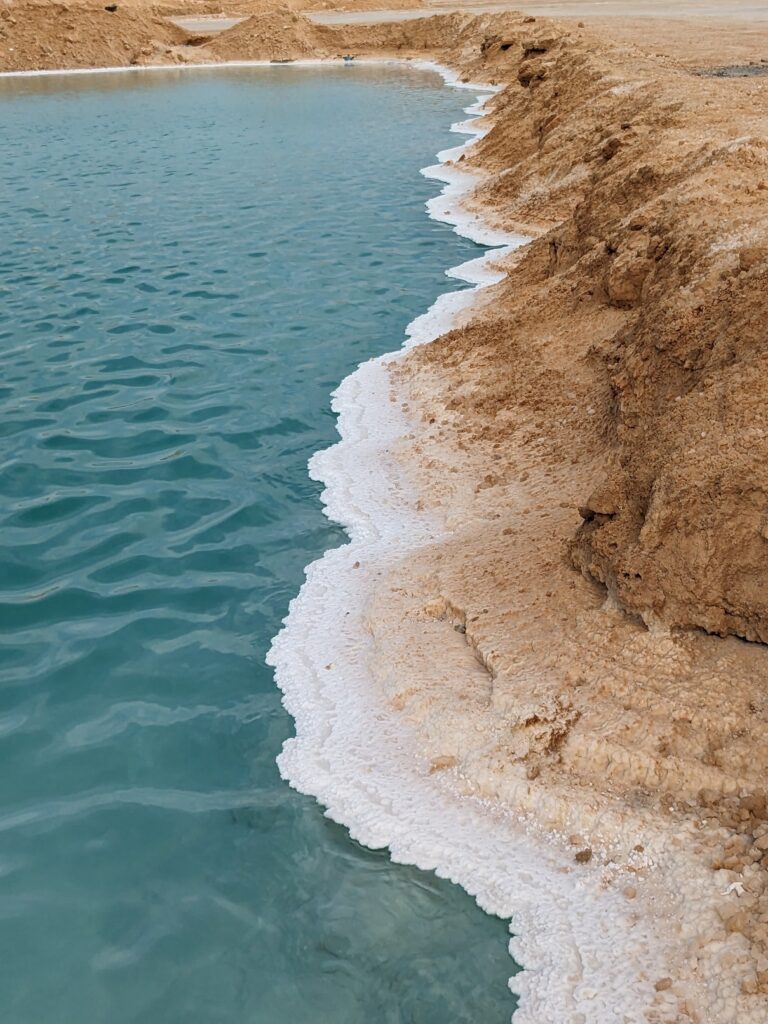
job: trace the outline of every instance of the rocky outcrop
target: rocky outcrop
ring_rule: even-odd
[[[526,273],[541,272],[536,299],[548,319],[584,326],[560,359],[577,377],[587,370],[595,380],[587,439],[596,423],[601,435],[588,445],[602,467],[600,483],[578,502],[584,518],[569,547],[574,566],[605,585],[618,604],[654,627],[696,629],[768,641],[768,427],[766,420],[768,333],[764,322],[768,279],[768,123],[760,84],[734,91],[732,82],[709,82],[616,47],[592,48],[586,36],[520,20],[501,34],[497,23],[486,22],[477,66],[510,83],[497,102],[497,123],[477,147],[475,161],[493,173],[477,196],[504,223],[539,235],[527,257]],[[507,385],[511,409],[521,388],[550,416],[562,416],[562,401],[516,378]],[[496,384],[497,409],[503,404],[502,385]]]
[[[584,504],[584,521],[571,548],[576,566],[603,582],[624,607],[641,615],[647,623],[735,634],[751,640],[768,641],[768,428],[764,381],[768,379],[768,335],[762,311],[768,290],[768,193],[758,187],[764,174],[768,179],[768,141],[751,135],[725,144],[705,144],[680,165],[691,174],[643,206],[642,222],[619,237],[603,282],[607,301],[634,311],[601,354],[609,371],[613,441],[604,482]],[[611,494],[610,510],[604,509],[604,495]]]

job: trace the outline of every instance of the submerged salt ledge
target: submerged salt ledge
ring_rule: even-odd
[[[351,543],[332,550],[307,568],[307,578],[267,656],[297,728],[279,758],[280,773],[298,790],[318,798],[332,819],[346,826],[354,838],[370,848],[389,847],[393,860],[431,870],[468,890],[484,910],[511,920],[510,953],[524,969],[509,982],[520,998],[515,1024],[604,1024],[645,1019],[644,1010],[656,999],[652,981],[668,973],[674,952],[654,934],[648,921],[631,915],[622,893],[603,886],[600,867],[592,864],[574,872],[572,860],[528,831],[517,819],[475,799],[460,796],[429,772],[407,725],[384,702],[368,667],[373,645],[364,623],[365,607],[379,576],[410,550],[440,537],[443,528],[434,516],[417,510],[416,497],[388,450],[414,427],[389,398],[391,383],[386,367],[398,354],[365,362],[341,384],[333,399],[341,442],[311,458],[309,475],[326,483],[323,498],[326,514],[346,527]],[[449,272],[475,285],[475,289],[446,294],[409,326],[407,345],[424,344],[446,331],[473,302],[475,291],[503,276],[493,265],[498,249]],[[478,217],[460,209],[460,199],[477,178],[441,164],[422,172],[446,183],[442,193],[428,204],[431,217],[455,224],[455,230],[479,242],[513,249],[525,239],[489,230]],[[465,121],[455,128],[476,135],[482,130]],[[462,148],[441,153],[440,160],[453,159]],[[466,112],[482,113],[482,100]]]

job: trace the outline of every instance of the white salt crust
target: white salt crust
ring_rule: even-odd
[[[604,869],[595,862],[574,868],[573,854],[535,834],[508,811],[452,790],[445,771],[431,775],[408,724],[386,705],[371,672],[372,641],[364,620],[369,597],[388,568],[421,546],[441,538],[441,525],[432,515],[418,511],[417,498],[389,450],[415,427],[389,397],[392,386],[386,365],[401,357],[402,352],[367,361],[342,382],[332,398],[341,441],[310,459],[310,476],[326,484],[322,497],[327,515],[344,526],[351,540],[307,567],[305,581],[268,656],[297,731],[277,759],[281,774],[295,789],[315,797],[333,820],[347,827],[354,839],[371,848],[388,847],[394,861],[433,871],[465,888],[485,911],[510,920],[510,953],[523,970],[511,978],[510,987],[520,997],[514,1024],[633,1024],[648,1020],[671,1021],[677,1019],[677,997],[670,992],[655,993],[654,982],[674,970],[680,954],[672,942],[654,933],[651,914],[643,915],[640,896],[630,905],[618,886],[606,886]],[[427,204],[430,216],[453,224],[456,231],[478,242],[501,247],[448,272],[476,287],[444,295],[408,327],[406,347],[428,343],[450,328],[474,300],[477,290],[504,276],[492,263],[527,240],[489,229],[480,218],[461,209],[461,199],[479,179],[447,164],[475,140],[438,155],[440,164],[421,173],[446,183],[440,195]],[[417,66],[439,71],[450,85],[462,85],[453,73],[432,63]],[[478,137],[484,130],[469,120],[452,127]],[[482,114],[487,96],[466,110],[468,114]],[[467,88],[495,91],[476,84]]]

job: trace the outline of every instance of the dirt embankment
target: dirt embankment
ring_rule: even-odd
[[[768,648],[735,638],[768,639],[768,492],[765,408],[768,266],[768,80],[708,80],[628,47],[601,44],[585,31],[511,18],[483,22],[473,57],[463,52],[461,67],[479,77],[510,83],[494,102],[488,132],[464,162],[487,173],[470,204],[505,226],[536,235],[470,322],[410,355],[395,379],[424,428],[403,454],[453,538],[403,564],[382,589],[370,614],[371,629],[392,685],[391,702],[417,723],[436,770],[451,769],[473,792],[496,798],[634,871],[631,851],[644,848],[670,883],[689,896],[681,925],[691,941],[691,975],[713,979],[705,1017],[680,1003],[680,1019],[763,1021],[768,1013]],[[464,664],[458,644],[475,658]],[[488,673],[480,685],[476,662]]]
[[[603,377],[593,413],[602,426],[604,471],[596,487],[579,503],[584,521],[570,547],[575,565],[603,583],[624,609],[639,615],[651,626],[694,628],[768,641],[768,426],[760,381],[765,377],[768,343],[763,314],[768,278],[768,80],[711,82],[669,69],[663,75],[648,62],[619,53],[595,55],[575,40],[554,36],[522,58],[504,124],[527,125],[528,131],[494,129],[479,151],[502,171],[503,179],[485,188],[507,217],[557,224],[533,250],[547,255],[548,289],[567,282],[576,301],[573,316],[617,310],[616,327],[604,338],[591,337],[587,357]]]
[[[445,56],[460,61],[463,55],[472,58],[476,54],[478,24],[493,23],[493,17],[480,19],[469,14],[452,14],[400,22],[392,22],[373,25],[357,24],[332,26],[315,24],[290,8],[283,6],[263,11],[210,40],[206,48],[209,54],[219,60],[244,59],[298,59],[309,56],[336,57],[342,54],[379,57],[386,56]]]
[[[207,54],[217,60],[287,60],[330,55],[322,42],[322,34],[316,26],[287,6],[279,6],[253,15],[234,27],[210,39],[205,47]]]
[[[107,11],[104,4],[82,3],[0,3],[0,71],[76,68],[174,62],[181,59],[187,35],[150,9],[119,6],[116,11]]]

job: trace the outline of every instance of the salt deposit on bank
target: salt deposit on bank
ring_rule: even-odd
[[[403,356],[399,353],[367,361],[341,383],[333,398],[341,441],[311,458],[309,475],[325,484],[323,499],[327,515],[345,527],[351,543],[330,551],[307,568],[307,578],[268,654],[287,709],[296,721],[296,737],[287,741],[278,762],[282,774],[297,790],[315,797],[360,843],[373,848],[388,847],[393,860],[431,870],[468,890],[484,910],[510,920],[510,953],[523,969],[509,983],[520,998],[515,1024],[601,1024],[644,1020],[652,1003],[658,1020],[675,1020],[677,999],[656,991],[654,982],[674,965],[677,951],[653,931],[650,915],[643,915],[639,899],[630,905],[622,891],[607,884],[604,867],[596,862],[574,868],[573,856],[534,834],[504,808],[460,795],[419,754],[417,738],[386,702],[372,674],[373,645],[364,620],[369,599],[388,568],[412,551],[441,538],[442,525],[433,514],[419,511],[417,496],[390,452],[415,427],[390,398],[391,382],[386,365]],[[446,183],[442,193],[428,204],[431,217],[453,223],[457,231],[483,244],[513,248],[526,240],[488,229],[477,216],[461,210],[461,199],[478,179],[446,164],[475,140],[438,155],[441,163],[423,172]],[[493,264],[500,252],[495,250],[448,273],[476,286],[443,296],[408,328],[407,346],[429,343],[450,327],[472,302],[477,290],[500,278]],[[483,130],[478,122],[466,121],[453,128],[477,137]],[[488,97],[467,109],[468,114],[481,115]],[[459,84],[451,73],[441,70],[449,84]]]

